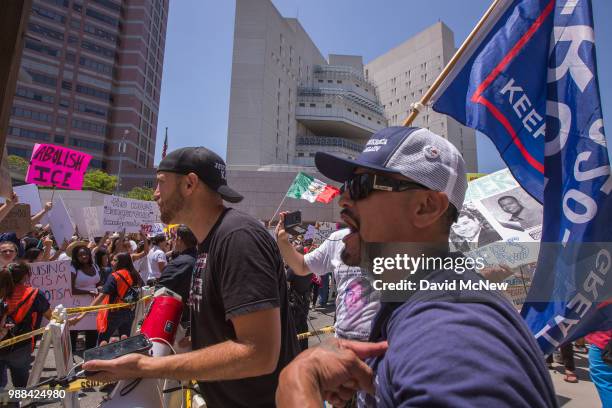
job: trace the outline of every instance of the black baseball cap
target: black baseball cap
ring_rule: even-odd
[[[196,174],[208,187],[220,194],[223,199],[232,203],[239,203],[244,197],[232,189],[227,185],[226,172],[226,165],[222,158],[215,153],[208,149],[203,147],[185,147],[173,151],[169,153],[163,158],[158,167],[157,172],[171,172],[185,175],[192,172]]]

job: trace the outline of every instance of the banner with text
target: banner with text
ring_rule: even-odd
[[[88,154],[67,148],[48,144],[40,144],[36,143],[34,147],[29,167],[26,176],[26,182],[44,186],[55,187],[64,189],[81,190],[83,183],[85,173],[92,156]]]
[[[50,262],[40,262],[30,264],[31,269],[30,282],[31,286],[39,288],[49,302],[52,309],[61,304],[65,307],[81,307],[90,305],[94,297],[93,295],[72,295],[71,284],[71,268],[70,261],[52,261]],[[76,325],[71,327],[71,330],[96,330],[95,313],[90,313]]]

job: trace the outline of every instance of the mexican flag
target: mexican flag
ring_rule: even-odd
[[[317,202],[328,203],[332,201],[334,197],[340,194],[340,192],[338,188],[331,186],[305,173],[299,172],[289,189],[286,196],[298,199],[304,199],[312,203]]]

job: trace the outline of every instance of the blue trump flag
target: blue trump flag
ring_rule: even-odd
[[[612,217],[612,180],[604,131],[597,77],[591,0],[503,0],[498,2],[487,20],[452,72],[432,96],[434,109],[486,134],[494,143],[513,175],[525,190],[544,205],[542,240],[536,273],[522,313],[544,352],[549,353],[563,342],[594,331],[612,329],[610,307],[604,306],[611,297],[612,231],[610,224]]]

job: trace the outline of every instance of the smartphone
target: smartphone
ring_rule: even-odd
[[[300,210],[293,212],[286,215],[284,221],[284,228],[290,235],[295,236],[304,234],[307,230],[301,226],[302,222],[302,215]]]
[[[138,335],[102,346],[90,349],[84,351],[83,356],[84,361],[97,360],[111,360],[127,354],[136,353],[146,353],[152,346],[152,342],[143,334],[138,334]]]
[[[284,225],[285,229],[295,227],[293,226],[300,225],[302,222],[302,215],[300,210],[285,215],[284,221]]]

